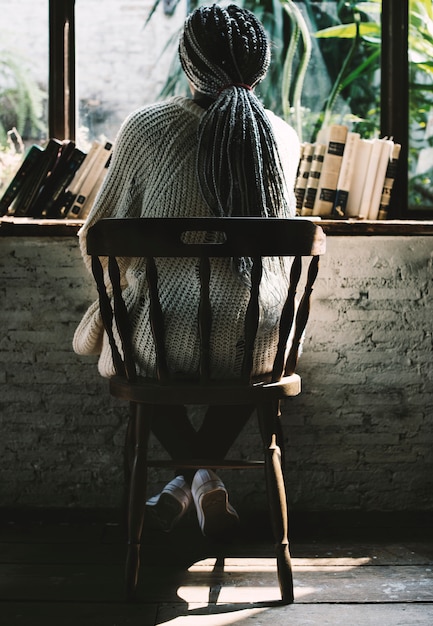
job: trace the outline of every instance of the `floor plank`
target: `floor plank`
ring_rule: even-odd
[[[232,624],[259,626],[349,626],[431,626],[433,622],[433,543],[424,532],[415,542],[416,532],[406,533],[400,541],[395,533],[387,540],[363,533],[345,534],[341,536],[300,537],[291,545],[295,588],[295,605],[281,605],[273,549],[268,528],[251,527],[228,544],[215,544],[202,537],[195,524],[185,524],[169,535],[147,531],[143,543],[143,559],[136,603],[126,604],[123,597],[123,573],[125,546],[122,528],[117,524],[91,523],[27,522],[21,519],[19,523],[0,523],[0,626],[153,626],[165,624],[172,626],[226,626]]]
[[[143,626],[152,626],[157,623],[158,606],[156,604],[143,606],[143,605],[117,603],[95,603],[31,602],[27,603],[17,602],[1,604],[1,623],[5,626]]]
[[[335,605],[331,604],[309,605],[294,604],[290,606],[259,607],[253,608],[234,606],[227,606],[224,613],[219,612],[219,607],[204,607],[190,605],[186,614],[180,614],[177,606],[165,605],[159,610],[157,624],[170,624],[170,626],[220,626],[232,624],[239,626],[339,626],[431,626],[433,622],[433,606],[426,604],[415,605],[399,604],[389,606],[377,605]]]

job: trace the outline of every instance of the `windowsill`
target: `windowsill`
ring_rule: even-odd
[[[11,236],[26,237],[24,236],[59,237],[76,236],[79,229],[84,222],[83,220],[49,219],[41,219],[2,217],[0,220],[0,236]]]
[[[326,235],[331,236],[376,236],[380,235],[399,236],[433,236],[433,221],[397,220],[370,221],[353,219],[345,220],[324,220],[318,220]],[[0,221],[0,236],[37,236],[60,237],[75,236],[83,223],[83,220],[39,220],[24,218],[2,217]]]
[[[350,219],[346,220],[321,220],[320,223],[326,235],[335,236],[339,235],[356,236],[365,236],[390,235],[406,236],[433,235],[433,221],[409,220],[363,220]]]

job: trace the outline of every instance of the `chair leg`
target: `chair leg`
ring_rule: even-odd
[[[129,490],[128,513],[127,525],[128,531],[128,542],[125,573],[126,596],[129,601],[134,599],[137,585],[140,562],[140,550],[141,538],[144,520],[146,497],[147,473],[147,458],[148,446],[151,424],[151,412],[149,415],[149,407],[137,404],[135,408],[135,415],[132,422],[132,427],[135,427],[135,431],[130,433],[130,437],[135,443],[134,457],[132,463]]]
[[[281,458],[281,451],[277,443],[277,438],[281,431],[276,433],[275,425],[279,414],[279,405],[275,403],[258,407],[258,413],[260,429],[265,450],[265,469],[267,493],[270,510],[272,527],[275,543],[278,577],[282,600],[286,604],[294,603],[293,578],[288,537],[288,510]]]
[[[124,471],[124,486],[122,500],[122,526],[126,532],[128,516],[129,501],[131,474],[134,459],[136,442],[135,443],[136,429],[136,404],[132,402],[130,404],[129,418],[125,435],[123,467]]]
[[[137,404],[130,402],[130,414],[127,427],[125,439],[124,457],[125,463],[125,474],[128,485],[129,483],[135,454],[136,438]]]

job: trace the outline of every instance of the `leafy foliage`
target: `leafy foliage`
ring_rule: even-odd
[[[335,112],[337,98],[341,93],[357,117],[353,128],[365,136],[373,135],[379,127],[379,82],[381,39],[380,21],[370,20],[370,16],[379,15],[381,8],[381,0],[366,2],[361,1],[355,2],[345,2],[340,15],[341,24],[333,25],[316,32],[315,37],[322,40],[330,39],[337,40],[344,59],[338,66],[340,70],[334,81],[333,87],[326,100],[326,104],[323,110],[323,124],[327,125]],[[430,191],[433,180],[433,0],[409,0],[409,117],[410,121],[409,136],[409,205],[421,207],[427,203],[431,206],[433,202],[433,195]],[[344,52],[344,40],[351,40],[353,45]]]
[[[379,106],[379,97],[377,69],[380,52],[380,27],[376,21],[369,19],[366,9],[373,14],[380,9],[380,2],[326,2],[317,4],[308,0],[297,2],[290,0],[243,0],[237,3],[254,12],[264,25],[273,47],[273,62],[266,78],[258,87],[256,91],[263,104],[290,122],[296,129],[300,138],[310,141],[314,140],[321,127],[328,124],[341,114],[336,106],[344,101],[346,119],[355,122],[364,136],[372,135],[378,126]],[[166,44],[174,48],[173,61],[160,96],[165,97],[172,95],[188,95],[188,86],[177,57],[177,36]],[[187,3],[187,13],[203,3],[199,0]],[[161,0],[155,0],[146,23],[151,19]],[[318,90],[317,73],[326,73],[327,83],[322,78]],[[312,31],[317,41],[312,64]],[[305,96],[306,92],[314,93],[314,102],[310,104]],[[337,14],[325,12],[329,6],[337,8]],[[312,65],[317,65],[316,71],[312,71]]]
[[[253,12],[263,24],[272,43],[273,62],[267,76],[257,89],[256,93],[266,107],[287,118],[291,113],[291,104],[289,100],[293,92],[293,88],[285,78],[285,73],[280,70],[284,66],[291,75],[298,72],[294,64],[296,51],[290,47],[290,34],[296,23],[295,13],[300,19],[300,13],[292,0],[239,0],[237,4]],[[187,81],[183,75],[177,55],[177,35],[167,42],[164,52],[168,48],[173,48],[173,60],[160,96],[165,97],[172,95],[188,95]],[[196,0],[187,3],[187,13],[208,2]],[[156,0],[146,21],[146,25],[154,14],[158,5],[163,0]],[[298,88],[294,96],[299,103],[301,89],[298,81]],[[309,39],[305,28],[301,37]]]
[[[366,2],[360,1],[339,2],[336,16],[332,24],[315,32],[315,37],[323,43],[321,49],[332,84],[329,94],[324,94],[324,101],[315,131],[332,122],[334,117],[339,115],[338,105],[339,98],[344,101],[345,107],[340,115],[340,122],[351,122],[353,129],[364,137],[374,136],[380,124],[380,74],[381,29],[379,20],[381,5],[380,0]],[[325,45],[332,39],[331,45]]]
[[[4,145],[0,144],[0,194],[3,194],[9,183],[12,179],[21,164],[25,151],[24,143],[16,128],[12,128],[7,134],[6,142]]]
[[[14,173],[23,157],[24,151],[23,139],[29,138],[34,139],[46,130],[41,120],[43,115],[43,104],[45,95],[32,78],[25,59],[15,51],[0,47],[0,192],[4,188]]]
[[[431,191],[433,180],[433,37],[433,4],[431,0],[410,0],[409,49],[409,104],[410,126],[409,157],[409,202],[411,207],[420,207],[433,204],[433,195]]]
[[[0,48],[0,144],[7,144],[7,132],[14,127],[23,138],[30,137],[36,137],[45,130],[44,124],[41,120],[43,111],[44,93],[35,82],[27,68],[26,60],[16,52],[11,50]]]

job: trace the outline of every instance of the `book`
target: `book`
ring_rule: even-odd
[[[303,142],[300,144],[299,151],[299,158],[298,165],[296,173],[296,178],[299,174],[301,164],[301,160],[303,155],[304,149],[307,144],[307,142]]]
[[[401,145],[397,143],[394,143],[390,159],[387,168],[379,206],[378,219],[381,220],[386,219],[390,202],[393,187],[396,176],[399,157],[401,149]]]
[[[76,172],[80,167],[83,162],[86,155],[83,151],[75,147],[71,154],[67,159],[62,170],[57,175],[50,187],[49,196],[46,201],[42,211],[42,217],[49,219],[61,218],[65,216],[61,214],[62,195],[70,182],[71,182]]]
[[[80,189],[91,170],[97,158],[98,153],[103,150],[103,146],[99,141],[95,140],[92,143],[80,167],[75,174],[71,182],[64,191],[58,203],[58,211],[61,216],[66,216],[73,204],[78,194]]]
[[[394,142],[390,139],[385,138],[380,140],[382,146],[377,167],[369,204],[368,216],[366,217],[370,220],[376,220],[378,217],[379,209],[386,172],[392,153]]]
[[[296,208],[299,213],[302,208],[310,170],[314,148],[314,144],[306,142],[301,145],[301,152],[297,175],[295,185]]]
[[[332,124],[327,131],[327,140],[325,153],[318,187],[313,208],[312,215],[315,216],[329,217],[331,215],[335,200],[339,175],[348,131],[348,127],[344,125]]]
[[[58,156],[51,170],[45,179],[36,196],[31,204],[27,209],[27,215],[31,217],[38,218],[42,217],[46,204],[51,197],[57,182],[57,180],[62,174],[66,165],[67,161],[75,148],[75,143],[71,140],[63,140],[59,149]]]
[[[322,168],[326,146],[324,143],[316,142],[314,146],[313,154],[306,186],[303,203],[301,211],[301,216],[311,216],[315,200]]]
[[[70,213],[67,217],[78,219],[86,219],[92,208],[96,198],[103,183],[108,170],[109,165],[111,161],[111,152],[104,167],[100,172],[97,179],[94,184],[92,189],[80,207],[80,210],[76,214]]]
[[[36,198],[41,188],[56,162],[59,157],[59,152],[63,142],[51,137],[48,142],[43,151],[43,155],[33,170],[32,174],[29,179],[28,184],[23,187],[21,191],[17,196],[14,202],[14,216],[19,217],[25,216]]]
[[[368,219],[370,204],[377,171],[381,157],[383,143],[379,138],[374,138],[368,141],[371,143],[371,148],[368,162],[365,177],[362,193],[358,210],[358,219]]]
[[[335,199],[332,211],[332,217],[339,218],[345,217],[349,193],[351,187],[358,144],[361,138],[359,133],[352,132],[348,132],[339,174]]]
[[[359,208],[364,187],[372,144],[371,140],[365,139],[362,138],[359,142],[355,156],[354,171],[354,177],[353,175],[349,194],[347,199],[346,212],[346,217],[358,217],[359,213]]]
[[[106,142],[97,153],[97,156],[92,165],[89,172],[79,189],[72,206],[68,212],[67,217],[76,218],[81,219],[82,214],[82,210],[94,188],[98,183],[101,176],[105,177],[107,167],[110,160],[113,146],[112,142]]]
[[[42,157],[43,151],[41,146],[34,144],[29,149],[25,155],[18,169],[5,191],[0,200],[0,216],[4,215],[7,213],[10,206],[15,199],[18,193],[23,186],[33,170]]]

